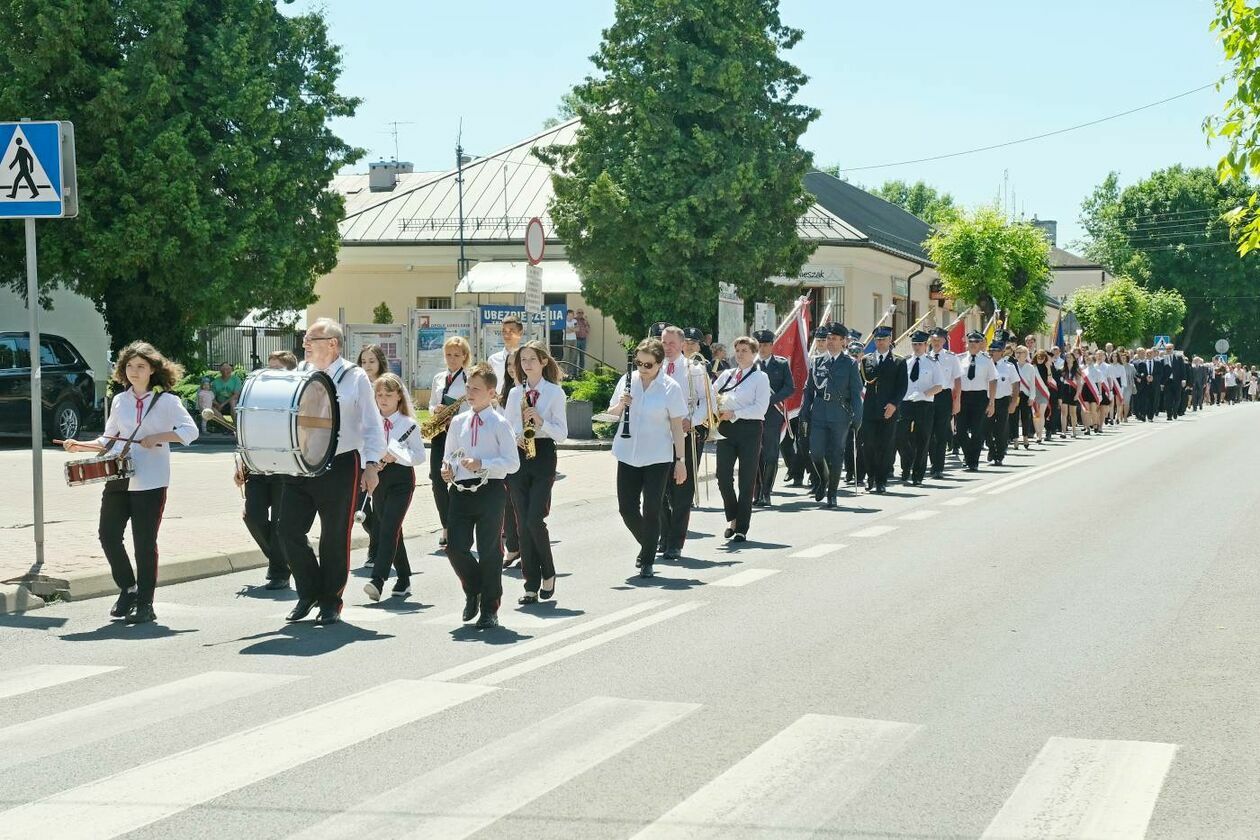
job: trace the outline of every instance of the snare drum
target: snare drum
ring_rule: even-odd
[[[134,464],[131,456],[103,455],[90,458],[67,462],[64,467],[67,486],[78,486],[87,484],[128,478],[134,474]]]
[[[339,426],[339,413],[334,383],[325,373],[312,370],[283,370],[263,369],[251,373],[244,383],[236,408],[236,430],[239,455],[251,473],[314,477],[327,470],[336,454]]]

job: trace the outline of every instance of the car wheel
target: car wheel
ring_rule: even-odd
[[[49,437],[66,440],[75,438],[81,429],[82,421],[81,413],[74,403],[67,401],[62,401],[54,408],[52,427],[48,432]]]

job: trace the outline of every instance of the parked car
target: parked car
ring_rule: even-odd
[[[41,334],[40,348],[43,418],[43,432],[48,440],[74,438],[88,421],[95,420],[98,410],[94,373],[82,355],[69,341],[57,335]],[[32,432],[30,399],[31,379],[31,360],[28,334],[21,332],[0,332],[0,435],[30,436]]]

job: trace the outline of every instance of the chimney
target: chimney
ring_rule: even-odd
[[[379,192],[392,191],[396,185],[399,174],[410,173],[414,172],[413,163],[391,160],[373,162],[369,164],[369,188],[371,192]]]
[[[1039,220],[1035,215],[1030,223],[1035,227],[1041,230],[1052,247],[1057,247],[1057,221],[1053,220]]]

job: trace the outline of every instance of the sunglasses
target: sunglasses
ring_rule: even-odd
[[[637,361],[636,364],[637,367],[642,370],[650,370],[657,367],[658,362],[649,362]]]

